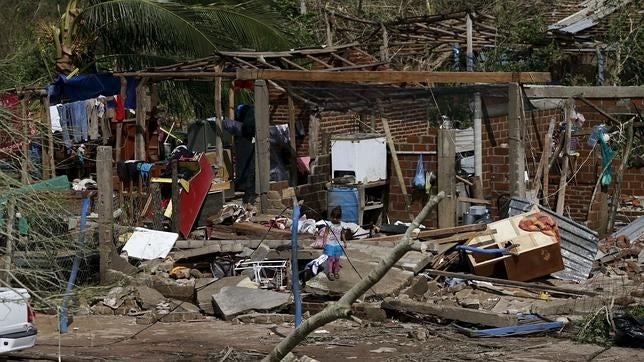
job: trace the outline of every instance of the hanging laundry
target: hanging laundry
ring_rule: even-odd
[[[75,142],[88,141],[88,121],[86,109],[85,105],[85,101],[78,101],[72,103],[67,106],[72,108],[71,109],[70,115],[73,132],[72,136],[74,141]]]
[[[70,130],[72,126],[71,121],[70,112],[70,108],[68,104],[60,104],[56,106],[58,111],[59,116],[59,120],[61,127],[61,131],[63,142],[67,150],[71,149],[71,145]]]
[[[101,95],[95,100],[96,112],[100,128],[100,132],[102,136],[103,140],[103,144],[107,144],[111,136],[111,132],[110,121],[108,115],[106,111],[106,101],[107,101],[106,97]]]
[[[88,135],[90,140],[95,140],[100,137],[99,132],[98,118],[96,104],[96,99],[91,99],[85,100],[85,106],[87,115],[88,123]]]
[[[58,105],[54,105],[49,107],[50,119],[51,126],[52,128],[52,132],[58,131],[62,131],[62,128],[60,122],[60,117],[58,109]]]
[[[120,96],[116,95],[115,94],[114,98],[116,105],[115,115],[115,119],[118,121],[123,121],[125,118],[125,111],[122,98]]]

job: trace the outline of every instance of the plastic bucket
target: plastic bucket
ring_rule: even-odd
[[[337,206],[342,207],[342,216],[341,220],[345,222],[358,223],[359,217],[359,211],[358,188],[351,188],[331,187],[327,192],[327,213],[330,220],[330,211]]]

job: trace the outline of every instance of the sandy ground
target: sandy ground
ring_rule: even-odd
[[[64,360],[153,361],[258,361],[286,334],[293,329],[287,325],[239,324],[213,319],[192,322],[158,323],[151,326],[137,325],[133,317],[94,316],[76,317],[68,333],[58,338],[56,317],[39,315],[36,322],[39,332],[37,346],[24,352],[24,356],[56,356],[60,348]],[[472,339],[456,333],[447,325],[402,323],[394,320],[387,323],[363,325],[347,321],[336,321],[313,334],[295,350],[297,356],[305,355],[320,361],[451,361],[474,360],[505,361],[644,361],[644,349],[634,349],[614,347],[607,349],[600,346],[576,344],[558,335],[516,338]]]

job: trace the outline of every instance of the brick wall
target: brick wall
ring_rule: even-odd
[[[405,184],[409,193],[420,152],[424,152],[425,169],[436,171],[436,129],[427,127],[427,102],[420,100],[416,103],[384,105],[383,114],[388,120],[396,146]],[[379,114],[360,114],[353,112],[332,112],[324,111],[319,114],[320,130],[317,145],[321,157],[317,160],[316,175],[311,176],[307,185],[300,185],[297,189],[298,198],[305,200],[306,204],[323,214],[326,210],[326,194],[325,183],[330,180],[330,138],[335,135],[357,132],[371,132],[372,121],[376,132],[384,134]],[[497,216],[497,199],[509,193],[508,175],[509,171],[507,115],[483,118],[483,187],[485,197],[492,202],[492,215]],[[601,167],[600,153],[594,154],[586,144],[587,135],[578,137],[580,155],[570,168],[576,172],[566,188],[566,213],[579,222],[586,221],[590,198]],[[526,164],[530,178],[534,176],[542,153],[543,139],[551,119],[563,122],[563,112],[559,109],[526,111],[525,140]],[[389,156],[388,163],[389,194],[388,215],[391,222],[408,219],[403,196],[396,178],[392,162]],[[622,185],[622,194],[644,195],[644,169],[626,169]],[[301,121],[308,134],[304,138],[297,138],[297,154],[302,157],[309,154],[309,117],[312,110],[295,100],[295,118]],[[288,123],[287,97],[271,87],[272,123]],[[585,116],[586,122],[583,129],[590,129],[595,125],[603,122],[605,118],[583,103],[577,101],[576,110]],[[622,112],[630,108],[630,100],[592,100],[596,105],[610,112]],[[559,187],[559,172],[556,166],[550,170],[549,204],[553,209],[556,204],[556,192]],[[411,210],[415,215],[426,201],[426,195],[414,192]],[[429,225],[435,225],[435,213],[425,221]],[[644,99],[633,100],[641,110],[644,106]],[[483,99],[488,104],[499,103],[498,99]],[[619,163],[618,159],[613,162],[614,172]]]
[[[509,169],[507,140],[507,116],[484,119],[483,127],[483,177],[484,193],[488,199],[493,201],[493,215],[496,215],[496,201],[500,196],[509,193],[508,175]],[[580,222],[586,221],[591,197],[597,178],[601,171],[601,160],[598,146],[595,154],[586,143],[587,135],[577,135],[579,156],[570,165],[570,171],[576,175],[570,178],[566,191],[565,214]],[[534,177],[541,156],[544,137],[551,119],[555,119],[557,123],[563,120],[563,112],[559,109],[527,112],[525,132],[526,146],[526,164],[530,177]],[[644,195],[644,169],[627,168],[624,174],[622,186],[622,195]],[[582,113],[586,120],[582,130],[588,130],[599,123],[605,123],[605,117],[578,100],[575,105],[576,111]],[[630,108],[630,100],[592,100],[595,105],[609,112],[623,112]],[[549,172],[548,204],[554,209],[556,205],[556,195],[559,188],[559,169],[556,165]],[[595,227],[598,207],[596,201],[589,219],[589,226]],[[616,158],[613,162],[613,181],[617,180],[615,173],[621,160]],[[614,181],[609,188],[609,195],[613,192]],[[633,100],[639,106],[644,100]]]

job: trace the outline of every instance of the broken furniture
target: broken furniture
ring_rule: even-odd
[[[179,232],[185,238],[189,235],[198,216],[206,198],[212,187],[214,173],[208,159],[204,153],[198,153],[190,158],[183,158],[179,160],[177,166],[180,172],[186,172],[191,175],[187,180],[183,178],[179,177]],[[151,182],[167,183],[171,183],[173,179],[165,178],[153,178]],[[173,204],[170,202],[167,207],[164,214],[167,217],[171,217]],[[143,211],[146,213],[150,211]]]
[[[467,251],[466,254],[475,274],[483,276],[504,275],[510,280],[527,281],[559,271],[564,269],[560,245],[557,239],[539,231],[526,231],[520,228],[519,224],[523,218],[529,217],[539,211],[535,209],[531,212],[515,216],[489,224],[489,228],[497,230],[496,234],[475,237],[467,245],[487,249],[506,249],[510,244],[514,247],[511,254],[503,255],[478,253]]]
[[[253,280],[263,288],[269,287],[272,282],[274,288],[279,288],[284,286],[286,278],[286,260],[265,260],[255,261],[249,260],[251,261],[241,261],[236,264],[234,268],[235,272],[241,272],[247,270],[251,270],[253,275]]]

